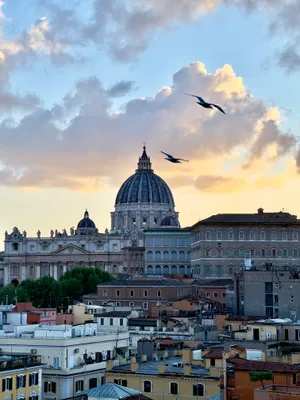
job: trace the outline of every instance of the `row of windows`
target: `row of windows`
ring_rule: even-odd
[[[226,274],[227,272],[227,275],[233,275],[235,271],[235,269],[233,266],[229,266],[227,269],[222,266],[218,266],[214,267],[210,266],[205,266],[201,267],[200,265],[195,265],[193,268],[193,274],[196,275],[202,275],[202,273],[207,276],[214,275],[222,276]]]
[[[191,273],[191,266],[188,266],[186,267],[182,265],[178,267],[175,265],[174,265],[170,267],[167,265],[162,266],[158,265],[155,266],[149,265],[147,267],[147,274],[151,275],[152,274],[158,275],[165,274],[187,274]]]
[[[109,318],[109,326],[114,326],[114,318]],[[124,319],[122,318],[119,319],[120,326],[124,326]],[[103,326],[104,326],[104,322],[105,322],[104,318],[101,318],[100,321],[100,325]]]
[[[198,232],[192,236],[192,243],[196,242],[202,239],[209,240],[237,240],[268,240],[266,239],[275,240],[288,240],[290,239],[295,240],[299,240],[299,235],[298,231],[289,232],[285,230],[281,231],[273,230],[265,230],[257,231],[253,230],[249,232],[245,232],[243,229],[237,230],[230,229],[226,231],[218,230],[217,231],[205,230],[202,234]]]
[[[146,237],[146,247],[163,247],[161,246],[168,247],[186,247],[190,246],[190,238],[161,237],[154,237],[156,238],[150,237]]]
[[[299,249],[293,249],[291,250],[287,248],[277,249],[278,248],[265,249],[267,248],[255,249],[256,248],[246,249],[243,247],[236,249],[232,247],[232,248],[227,249],[227,254],[220,248],[213,249],[211,248],[198,249],[192,252],[192,259],[198,258],[202,256],[207,257],[221,257],[225,256],[232,257],[254,257],[258,256],[265,257],[269,256],[274,257],[287,257],[291,256],[295,258],[299,258]]]
[[[27,375],[22,374],[18,375],[15,380],[16,388],[16,389],[23,388],[27,387],[27,386],[31,387],[37,385],[39,380],[38,373],[31,373],[29,376],[29,382],[27,381],[26,376]],[[13,378],[11,377],[5,377],[2,381],[2,392],[9,391],[11,391],[13,387]]]
[[[51,393],[56,394],[57,392],[57,386],[56,382],[52,381],[46,381],[48,382],[44,382],[44,392],[47,393]],[[77,380],[75,383],[75,389],[76,393],[84,390],[84,380]],[[91,389],[97,387],[98,383],[98,381],[96,377],[94,378],[90,378],[89,381],[89,386],[88,384],[89,389]],[[102,386],[105,382],[105,378],[103,375],[101,378],[101,384]]]
[[[153,252],[151,251],[147,251],[146,255],[146,259],[149,260],[154,260],[152,259],[158,260],[162,260],[160,259],[167,260],[177,260],[177,259],[181,260],[190,259],[190,251],[184,252],[186,251],[180,251],[178,252],[174,251],[168,252],[170,251],[163,251],[165,252],[157,251]]]
[[[198,396],[200,397],[205,396],[205,388],[203,384],[194,384],[193,387],[193,396]],[[178,395],[179,393],[179,384],[176,382],[170,382],[169,385],[169,394],[174,395]],[[143,392],[146,393],[152,393],[153,391],[153,385],[152,381],[148,380],[144,380],[146,381],[143,381]],[[121,379],[115,379],[114,382],[116,384],[127,387],[127,380]]]

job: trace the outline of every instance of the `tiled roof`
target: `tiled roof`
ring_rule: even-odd
[[[300,224],[300,220],[297,219],[297,216],[282,211],[278,212],[262,212],[250,214],[245,213],[237,214],[219,214],[213,215],[207,218],[196,223],[192,228],[202,225],[217,224],[236,224],[240,225],[255,224],[270,224],[274,225],[291,224]]]
[[[126,387],[118,385],[110,382],[103,385],[81,392],[80,394],[86,394],[90,397],[104,398],[117,399],[123,399],[134,396],[138,396],[142,395],[142,392]]]
[[[254,360],[245,360],[235,357],[226,361],[233,365],[235,370],[254,371],[268,371],[284,373],[295,372],[300,372],[300,366],[293,365],[279,362],[254,361]]]
[[[223,358],[222,355],[224,351],[225,350],[219,349],[213,349],[203,356],[203,358],[207,358],[212,359],[210,358],[217,359],[221,359]]]
[[[133,286],[131,287],[138,286],[143,286],[147,287],[152,286],[191,286],[187,284],[186,284],[179,280],[157,279],[159,280],[135,280],[129,279],[131,280],[117,280],[106,283],[97,286]]]
[[[217,279],[209,281],[205,280],[199,280],[196,282],[198,287],[225,287],[231,285],[233,285],[233,280],[229,278],[226,278],[222,279]]]

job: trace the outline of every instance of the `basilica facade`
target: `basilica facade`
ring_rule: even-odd
[[[78,266],[87,266],[98,267],[115,275],[120,274],[136,275],[145,273],[145,263],[144,259],[145,247],[144,230],[155,228],[180,228],[179,222],[172,193],[165,181],[153,172],[151,162],[144,146],[142,155],[139,159],[137,168],[134,174],[123,183],[116,197],[114,210],[111,214],[111,229],[100,233],[86,210],[83,217],[78,223],[76,229],[72,228],[68,231],[51,230],[47,237],[38,230],[35,237],[28,237],[26,231],[21,232],[16,226],[10,233],[5,232],[5,244],[3,258],[3,285],[7,284],[14,280],[21,281],[28,278],[35,279],[47,275],[57,279],[67,271]]]

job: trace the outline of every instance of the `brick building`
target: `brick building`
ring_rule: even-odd
[[[103,284],[98,286],[97,291],[97,296],[93,295],[87,295],[83,297],[84,302],[90,304],[100,304],[111,303],[118,307],[131,307],[136,309],[141,308],[151,314],[151,308],[159,303],[170,302],[182,296],[195,295],[197,291],[197,283],[187,283],[177,280],[160,279],[156,280],[140,279],[142,280],[118,280]]]

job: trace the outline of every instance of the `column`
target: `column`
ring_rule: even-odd
[[[36,271],[35,276],[36,274],[36,279],[40,278],[41,274],[40,268],[40,264],[36,264]]]
[[[25,280],[26,278],[26,265],[22,265],[21,268],[21,281]]]
[[[8,284],[9,284],[9,264],[5,264],[4,267],[4,286]]]
[[[140,229],[142,228],[141,223],[140,213],[138,210],[136,213],[136,226]]]
[[[128,229],[128,212],[125,212],[124,217],[124,229]]]
[[[53,277],[56,281],[58,279],[57,270],[57,263],[53,263]]]
[[[63,265],[63,273],[64,275],[67,271],[67,266],[65,265]]]

